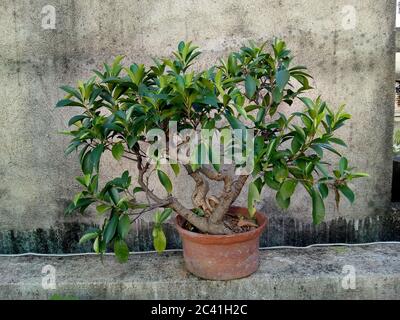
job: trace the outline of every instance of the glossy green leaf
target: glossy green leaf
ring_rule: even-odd
[[[108,243],[114,238],[117,228],[119,220],[119,218],[117,214],[113,214],[112,217],[107,223],[105,227],[103,237],[105,242]]]
[[[295,190],[297,185],[297,180],[287,179],[282,184],[279,191],[281,196],[283,200],[285,200],[291,197],[293,194]]]
[[[129,249],[125,241],[121,239],[116,239],[114,242],[114,252],[117,259],[120,263],[124,263],[128,261],[129,255]]]
[[[252,182],[249,184],[248,195],[248,210],[250,217],[254,217],[255,213],[256,213],[255,202],[261,201],[260,200],[260,194],[258,189],[254,182]]]
[[[124,147],[122,143],[116,143],[112,148],[112,154],[115,159],[119,161],[120,160],[121,160],[124,153]]]
[[[160,217],[159,221],[160,223],[164,223],[171,215],[173,211],[171,208],[166,208],[166,210],[165,208],[161,214],[160,213]]]
[[[166,248],[166,238],[164,233],[161,227],[155,227],[153,230],[152,234],[153,238],[153,244],[155,249],[158,253],[162,253]]]
[[[312,211],[313,223],[316,225],[320,224],[324,219],[325,215],[325,206],[322,198],[319,192],[312,188],[310,192],[311,193],[312,203]]]
[[[233,129],[239,129],[244,130],[248,129],[246,127],[240,120],[235,117],[229,112],[225,112],[225,115],[229,123]]]
[[[72,106],[83,107],[85,106],[81,103],[68,99],[64,99],[57,102],[56,107],[61,107]]]
[[[99,204],[101,205],[96,206],[96,209],[99,214],[102,214],[111,209],[112,209],[112,207],[108,205],[104,204]]]
[[[131,228],[131,223],[128,215],[125,214],[121,216],[118,223],[118,233],[121,239],[125,239],[129,232]]]
[[[85,116],[87,115],[77,115],[73,117],[69,120],[68,125],[69,126],[71,126],[77,122],[89,117]]]
[[[74,88],[73,88],[69,86],[61,86],[60,89],[64,90],[66,92],[71,96],[73,96],[75,97],[82,102],[82,97],[79,91]]]
[[[353,192],[349,187],[345,185],[340,185],[342,186],[338,186],[338,190],[348,199],[350,203],[354,203],[355,199],[355,196]]]
[[[157,170],[158,177],[161,183],[164,187],[168,194],[171,194],[173,189],[171,181],[166,173],[160,170]]]
[[[106,245],[105,241],[100,238],[100,236],[96,238],[93,244],[93,248],[95,252],[99,254],[100,253],[104,253],[106,249]]]
[[[99,171],[99,167],[100,161],[101,156],[104,151],[104,146],[103,144],[99,144],[92,150],[90,158],[91,156],[91,159],[90,160],[94,169],[96,169],[96,171]]]
[[[328,194],[329,194],[329,190],[326,184],[324,183],[320,183],[318,186],[318,188],[323,199],[327,198]]]
[[[272,92],[272,97],[274,102],[276,103],[280,103],[283,97],[283,95],[279,87],[275,87]]]
[[[248,98],[252,98],[254,95],[256,91],[257,87],[257,83],[255,79],[250,75],[247,75],[245,79],[245,87],[246,95]]]
[[[180,172],[180,168],[179,164],[170,163],[170,165],[176,176],[178,176]]]
[[[95,232],[89,232],[85,234],[80,238],[79,243],[80,244],[82,244],[93,239],[97,238],[99,234],[97,231]]]
[[[108,191],[111,198],[111,199],[116,206],[118,204],[120,200],[120,196],[118,190],[114,187],[113,187],[108,190],[110,191]]]
[[[289,80],[290,76],[289,71],[285,69],[282,69],[278,71],[276,75],[276,83],[280,90],[280,91],[284,91],[283,90],[287,84]]]
[[[287,167],[279,166],[275,166],[273,170],[274,176],[276,181],[281,182],[282,182],[286,179],[288,175],[288,171]]]
[[[344,172],[347,170],[348,166],[348,160],[344,157],[342,157],[339,162],[339,170],[342,176],[343,174],[344,176]]]
[[[90,175],[93,171],[93,164],[91,156],[91,151],[88,151],[83,157],[81,162],[81,166],[82,170],[85,175],[88,174]]]
[[[290,205],[290,198],[288,198],[284,199],[280,191],[278,191],[276,195],[276,201],[280,208],[285,209],[287,209]]]

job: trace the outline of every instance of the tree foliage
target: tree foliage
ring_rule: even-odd
[[[347,182],[367,175],[354,172],[338,148],[347,146],[335,133],[351,118],[342,106],[335,110],[320,98],[311,99],[306,95],[311,88],[311,77],[304,66],[292,65],[292,55],[282,40],[275,40],[268,52],[266,43],[259,46],[252,42],[210,68],[199,72],[191,71],[191,66],[201,52],[190,42],[180,42],[173,58],[156,60],[149,68],[139,63],[126,67],[122,65],[123,56],[118,56],[111,65],[105,64],[103,70],[93,70],[95,76],[84,82],[80,81],[76,87],[63,86],[66,96],[56,104],[61,108],[76,108],[80,112],[69,120],[70,130],[63,132],[73,137],[66,150],[66,155],[77,150],[83,175],[76,178],[83,188],[73,199],[65,212],[69,214],[75,211],[83,212],[94,202],[99,215],[104,215],[104,223],[102,227],[85,235],[82,240],[94,240],[94,251],[103,253],[111,242],[120,261],[126,261],[128,250],[125,241],[131,223],[145,212],[161,207],[164,211],[156,214],[156,224],[153,233],[155,247],[159,252],[165,248],[165,237],[161,225],[173,209],[201,231],[213,234],[225,234],[231,232],[222,221],[230,206],[240,193],[245,183],[249,181],[248,203],[250,215],[255,215],[255,205],[264,189],[268,188],[275,192],[277,204],[284,209],[289,207],[294,192],[302,185],[311,197],[313,222],[319,224],[325,217],[324,201],[332,190],[338,203],[341,195],[354,202],[354,194]],[[197,185],[193,195],[194,210],[186,209],[173,194],[173,179],[167,173],[171,171],[160,163],[161,154],[157,154],[155,164],[150,163],[143,146],[150,143],[145,137],[153,128],[168,132],[170,121],[177,121],[178,130],[207,128],[221,132],[225,128],[254,130],[254,153],[252,173],[233,177],[217,164],[210,166],[194,161],[188,164],[174,163],[169,165],[176,176],[184,168]],[[136,163],[137,172],[128,171],[99,187],[100,162],[104,152],[110,152],[117,162],[123,159]],[[191,158],[211,158],[214,151],[211,144],[201,142]],[[223,181],[225,186],[218,197],[208,195],[208,181]],[[167,196],[157,195],[147,182],[152,174],[156,175]],[[303,105],[303,110],[289,113],[283,111],[282,106],[291,106],[296,102]],[[326,152],[339,156],[336,167],[325,162]],[[136,193],[144,193],[148,201],[141,203],[136,200]],[[238,168],[243,164],[234,163]]]

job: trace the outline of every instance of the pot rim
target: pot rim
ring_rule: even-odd
[[[259,236],[264,230],[268,222],[267,216],[263,213],[259,211],[256,211],[256,219],[259,224],[258,228],[245,232],[241,233],[237,233],[226,235],[219,235],[205,234],[189,231],[181,227],[182,220],[186,220],[181,216],[177,215],[175,219],[175,225],[179,233],[182,237],[191,241],[206,244],[223,244],[241,242],[251,240]],[[228,212],[232,213],[243,214],[245,215],[248,214],[248,209],[243,207],[231,206]]]

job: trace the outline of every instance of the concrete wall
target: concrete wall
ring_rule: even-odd
[[[127,55],[126,62],[151,63],[151,57],[169,54],[181,39],[192,40],[202,48],[203,53],[199,62],[200,67],[209,65],[231,50],[236,50],[249,39],[264,41],[276,36],[283,37],[295,54],[297,63],[308,66],[315,79],[316,94],[321,94],[333,107],[345,102],[353,116],[352,124],[340,133],[349,143],[348,157],[359,170],[368,172],[371,178],[353,183],[358,195],[354,206],[343,205],[339,212],[335,211],[332,199],[327,206],[327,224],[318,231],[329,236],[324,241],[335,241],[338,232],[346,239],[348,232],[357,231],[360,219],[362,227],[372,217],[387,215],[390,197],[391,171],[391,139],[393,128],[395,46],[394,29],[394,1],[357,0],[337,0],[333,1],[305,0],[240,1],[116,0],[111,1],[41,0],[33,1],[5,0],[0,3],[0,86],[2,90],[0,161],[0,228],[4,252],[31,250],[69,250],[82,228],[74,223],[77,218],[64,218],[63,211],[67,202],[78,189],[74,179],[80,173],[77,158],[73,156],[66,158],[62,154],[69,138],[58,135],[56,131],[64,129],[71,112],[54,110],[55,103],[62,95],[58,87],[63,84],[73,84],[79,79],[88,77],[92,69],[120,54]],[[276,244],[286,242],[287,228],[298,238],[304,233],[310,235],[310,201],[301,194],[296,197],[290,210],[281,217],[271,194],[266,194],[261,207],[279,222],[271,224],[270,235]],[[42,7],[52,5],[56,10],[56,29],[42,29]],[[177,193],[188,199],[189,180],[181,178]],[[120,165],[109,166],[103,165],[106,176],[112,176],[123,169]],[[337,231],[336,225],[339,218],[344,221],[345,230]],[[91,224],[91,218],[80,218]],[[290,222],[285,231],[286,220]]]

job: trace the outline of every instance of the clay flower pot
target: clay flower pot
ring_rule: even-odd
[[[259,265],[259,239],[261,234],[265,228],[267,223],[267,218],[264,214],[257,212],[256,217],[259,227],[251,231],[229,235],[214,235],[195,233],[182,228],[185,219],[178,215],[176,219],[176,227],[182,239],[184,259],[187,270],[200,278],[212,280],[228,280],[241,278],[249,276],[257,270]],[[248,212],[247,208],[235,207],[231,207],[229,212],[234,214],[247,216]]]

